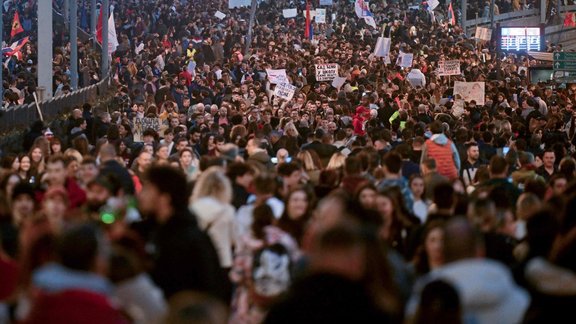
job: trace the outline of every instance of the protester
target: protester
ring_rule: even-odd
[[[521,322],[530,302],[520,285],[528,289],[533,299],[527,318],[541,319],[558,308],[545,298],[559,292],[544,289],[556,279],[537,275],[549,271],[566,276],[574,267],[570,260],[574,182],[574,85],[549,89],[546,83],[531,83],[526,70],[540,63],[528,53],[499,53],[492,42],[471,39],[452,18],[460,5],[441,3],[432,11],[429,3],[374,2],[359,11],[371,14],[361,19],[353,9],[363,1],[333,0],[331,7],[315,3],[316,15],[305,37],[306,5],[289,1],[261,1],[251,25],[249,9],[228,7],[228,1],[116,0],[112,9],[119,44],[111,56],[113,95],[98,97],[98,103],[61,108],[69,114],[62,120],[35,121],[22,137],[22,148],[3,158],[0,194],[2,265],[21,276],[4,305],[16,311],[13,321],[48,313],[65,317],[71,305],[29,310],[27,302],[34,299],[33,273],[55,265],[61,252],[53,243],[68,238],[68,227],[89,223],[106,233],[101,246],[109,239],[114,249],[110,271],[86,264],[80,270],[109,285],[104,277],[110,278],[123,312],[136,321],[162,322],[163,318],[186,321],[211,317],[240,323],[345,321],[401,323],[405,320],[425,321],[424,316],[464,322]],[[36,59],[35,46],[24,46],[22,60],[13,55],[5,65],[5,91],[8,105],[29,101]],[[55,34],[54,78],[57,94],[70,89],[69,49],[59,29]],[[79,42],[82,85],[95,83],[100,60],[92,44]],[[22,25],[36,23],[28,1],[4,1],[4,21],[16,10],[22,14]],[[449,77],[440,75],[441,62],[453,61],[460,71]],[[92,235],[80,236],[77,248],[92,245]],[[521,6],[514,3],[498,3],[501,13]],[[283,9],[296,8],[297,17],[283,18]],[[103,259],[87,252],[82,258],[86,263]],[[380,44],[390,38],[390,49],[382,56]],[[426,308],[445,295],[441,309]],[[482,12],[485,3],[469,3],[469,7]],[[472,223],[452,219],[466,214]],[[491,297],[484,305],[476,293]],[[245,37],[252,24],[252,43]],[[542,207],[558,211],[556,218]],[[467,82],[463,91],[454,82]],[[514,267],[516,284],[508,274]],[[481,290],[470,285],[482,280]],[[78,286],[93,287],[81,279]],[[141,291],[162,292],[143,296]],[[561,49],[550,43],[549,51]],[[564,305],[571,299],[557,298]]]

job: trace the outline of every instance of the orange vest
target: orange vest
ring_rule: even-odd
[[[449,139],[446,145],[440,145],[431,140],[426,141],[427,152],[428,158],[432,158],[436,161],[437,171],[440,174],[446,177],[450,180],[458,179],[458,171],[456,168],[452,150],[452,143]]]

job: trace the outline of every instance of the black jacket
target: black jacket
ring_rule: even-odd
[[[226,283],[227,279],[220,265],[216,251],[208,235],[199,229],[195,216],[185,207],[174,213],[172,217],[158,228],[154,239],[155,246],[154,267],[152,273],[152,278],[162,290],[166,299],[181,291],[190,290],[206,293],[220,299],[226,303],[229,299]]]

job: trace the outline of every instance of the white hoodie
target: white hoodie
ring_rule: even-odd
[[[226,268],[231,268],[233,259],[232,250],[234,239],[234,231],[233,229],[235,208],[232,205],[223,203],[213,197],[203,197],[190,204],[191,211],[196,214],[200,229],[204,230],[208,229],[207,232],[211,239],[215,247],[219,257],[221,267]]]
[[[458,292],[464,316],[465,323],[487,324],[500,323],[512,324],[521,322],[530,303],[530,297],[524,289],[516,285],[508,268],[499,262],[488,259],[469,259],[453,262],[439,268],[417,282],[414,291],[407,308],[407,313],[409,317],[413,316],[420,300],[420,293],[427,283],[433,280],[442,279],[454,286]]]

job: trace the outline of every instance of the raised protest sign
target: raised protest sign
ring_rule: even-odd
[[[227,15],[219,11],[217,11],[214,16],[220,19],[224,19],[226,16]]]
[[[406,53],[400,52],[400,53],[397,59],[396,65],[398,65],[402,67],[411,67],[413,63],[413,54],[411,53]]]
[[[449,61],[441,61],[438,63],[438,67],[437,71],[439,76],[461,75],[460,65],[460,61],[458,60],[451,60]]]
[[[478,39],[486,41],[490,41],[491,39],[491,29],[484,27],[476,27],[475,36],[476,39]]]
[[[295,8],[291,8],[293,9],[283,9],[283,17],[286,18],[292,18],[297,16],[297,9]]]
[[[288,79],[287,80],[286,70],[284,69],[276,69],[278,70],[267,69],[266,72],[268,76],[268,78],[271,84],[287,83]]]
[[[274,91],[274,95],[280,98],[284,99],[288,101],[292,99],[296,90],[296,87],[288,83],[281,83],[276,85]]]
[[[379,37],[378,38],[377,43],[376,43],[374,51],[374,56],[379,57],[385,57],[389,56],[391,43],[391,38]]]
[[[228,4],[229,9],[237,8],[242,7],[247,7],[251,6],[251,0],[229,0],[229,6]]]
[[[160,118],[154,117],[146,117],[142,118],[134,117],[133,120],[133,134],[134,142],[143,142],[143,132],[149,128],[153,129],[157,132],[160,132],[161,128],[161,122]]]
[[[338,89],[340,89],[342,85],[346,82],[347,78],[345,77],[340,77],[338,76],[333,79],[332,86]]]
[[[339,68],[338,64],[330,63],[328,64],[317,64],[315,65],[316,73],[316,80],[319,81],[331,81],[337,77],[338,75],[338,68]]]
[[[315,18],[315,22],[318,23],[326,23],[326,9],[318,8],[317,8],[315,12],[316,13]]]
[[[456,81],[454,84],[454,88],[453,92],[454,96],[459,95],[464,101],[469,102],[473,99],[477,105],[485,105],[485,82],[464,82]]]
[[[333,0],[320,0],[319,3],[320,6],[331,6],[333,4]]]
[[[429,11],[433,11],[439,4],[439,0],[430,0],[426,3],[428,3],[428,9]]]

